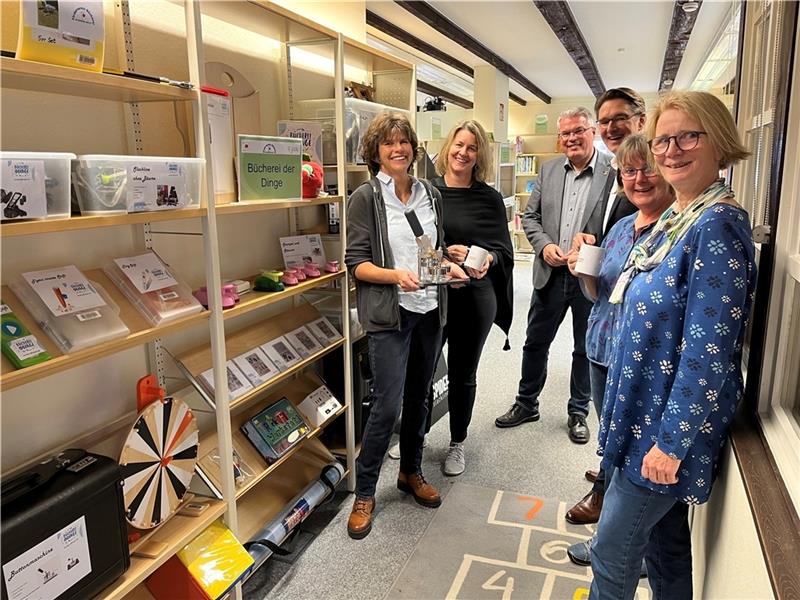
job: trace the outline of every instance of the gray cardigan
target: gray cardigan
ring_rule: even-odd
[[[364,262],[371,262],[381,268],[394,269],[394,258],[389,241],[385,207],[379,181],[374,177],[354,191],[348,199],[347,212],[347,246],[345,254],[345,263],[351,275],[357,283],[357,308],[360,322],[366,332],[396,330],[400,329],[399,295],[397,285],[376,284],[359,280],[354,275],[355,267]],[[444,245],[444,237],[441,214],[441,194],[425,180],[420,179],[433,205],[439,247]],[[447,311],[447,286],[437,286],[440,325],[444,327]]]

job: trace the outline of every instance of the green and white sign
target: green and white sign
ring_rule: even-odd
[[[303,142],[299,139],[238,134],[239,200],[244,201],[268,199],[300,199],[302,195],[301,174]]]

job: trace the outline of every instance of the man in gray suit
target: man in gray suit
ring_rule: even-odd
[[[499,427],[511,427],[539,419],[538,400],[546,380],[549,348],[568,309],[572,310],[574,346],[570,382],[570,398],[567,406],[569,438],[575,443],[586,444],[590,436],[586,422],[590,400],[589,366],[585,350],[585,337],[588,318],[592,305],[581,292],[577,279],[570,274],[565,263],[575,233],[584,232],[601,237],[607,200],[615,179],[610,156],[595,150],[593,143],[595,133],[592,114],[584,106],[563,112],[558,119],[558,134],[566,159],[553,160],[541,166],[540,173],[522,219],[523,228],[534,249],[536,258],[533,270],[534,291],[529,314],[518,393],[514,405],[494,422]]]

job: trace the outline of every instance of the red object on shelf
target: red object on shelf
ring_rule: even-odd
[[[157,400],[163,400],[166,396],[166,391],[158,386],[158,382],[155,375],[150,374],[140,379],[137,383],[137,411],[140,412],[148,405]]]
[[[201,91],[204,92],[218,95],[228,97],[230,96],[230,92],[226,90],[205,85],[201,86]]]
[[[213,600],[197,582],[177,556],[175,554],[146,580],[146,586],[156,600]]]

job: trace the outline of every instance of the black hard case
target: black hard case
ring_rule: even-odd
[[[85,456],[97,459],[78,471],[62,470],[47,482],[3,507],[1,533],[2,564],[8,562],[83,516],[85,519],[92,571],[57,598],[61,600],[85,600],[94,596],[125,572],[130,564],[121,470],[117,462],[105,456],[88,453]],[[3,600],[8,598],[5,580],[0,578]]]

